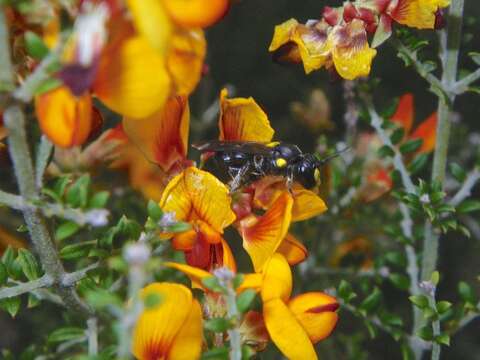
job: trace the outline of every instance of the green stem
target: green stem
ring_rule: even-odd
[[[0,5],[0,70],[0,91],[9,91],[13,90],[14,86],[13,67],[10,58],[9,35],[4,10],[2,5]]]

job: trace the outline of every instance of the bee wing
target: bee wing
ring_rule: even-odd
[[[257,142],[233,141],[228,141],[214,140],[206,142],[193,144],[192,146],[202,152],[217,152],[236,151],[254,155],[257,154],[267,155],[270,154],[271,149],[263,143]]]

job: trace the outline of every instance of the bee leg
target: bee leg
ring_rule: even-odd
[[[234,175],[229,172],[232,177],[232,181],[230,183],[230,192],[233,192],[237,190],[241,186],[243,178],[248,171],[249,167],[248,163],[242,167],[237,171],[235,175]]]
[[[293,185],[293,167],[288,167],[287,170],[286,182],[287,188],[290,194],[293,195],[292,187]]]

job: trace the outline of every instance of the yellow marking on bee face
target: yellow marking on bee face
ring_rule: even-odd
[[[265,145],[268,146],[266,147],[272,148],[280,144],[279,143],[278,141],[274,141],[276,142],[271,142]]]
[[[275,160],[275,164],[278,168],[282,168],[286,166],[287,165],[287,161],[283,158],[279,158]]]
[[[321,182],[320,181],[320,178],[321,174],[319,169],[317,169],[319,168],[315,169],[314,174],[314,178],[317,183]]]

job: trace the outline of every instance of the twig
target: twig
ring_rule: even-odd
[[[47,167],[49,159],[53,149],[53,145],[44,134],[41,138],[38,150],[37,151],[37,155],[35,165],[36,185],[38,189],[41,189],[43,185],[43,179],[46,167]]]
[[[10,287],[5,287],[0,290],[0,299],[8,298],[21,295],[28,292],[32,292],[35,290],[45,287],[52,286],[54,282],[52,278],[46,274],[45,275],[35,280],[23,283],[18,283],[20,284]]]
[[[230,319],[234,319],[237,324],[232,328],[228,330],[228,334],[230,343],[230,360],[242,360],[242,348],[241,335],[239,329],[237,325],[240,320],[240,313],[237,307],[236,297],[236,293],[231,284],[227,288],[226,300],[227,306],[227,314]]]
[[[95,209],[84,212],[78,209],[64,207],[63,205],[59,204],[32,202],[25,201],[23,197],[16,195],[10,194],[0,190],[0,204],[6,205],[16,210],[23,211],[29,210],[30,211],[40,211],[44,215],[48,217],[56,216],[76,223],[81,226],[89,224],[93,226],[102,226],[106,224],[109,212],[105,209]]]
[[[88,351],[88,355],[91,356],[96,356],[98,353],[98,337],[97,318],[93,317],[87,320],[87,331]]]
[[[65,275],[62,281],[63,286],[71,286],[75,284],[86,276],[89,271],[96,269],[100,266],[100,262],[96,262],[84,268],[74,272],[65,274]]]
[[[431,86],[438,89],[442,89],[444,88],[440,80],[436,76],[432,74],[418,58],[416,52],[412,51],[407,47],[397,40],[396,39],[393,43],[399,52],[403,54],[410,60],[420,76],[422,76],[426,81],[430,83]]]
[[[0,91],[9,91],[14,88],[14,84],[13,67],[10,59],[10,55],[9,36],[6,19],[4,11],[3,5],[0,5],[0,65]]]
[[[455,94],[459,95],[467,91],[469,86],[480,78],[480,68],[479,68],[455,83],[452,90]]]
[[[408,171],[405,165],[401,154],[398,149],[394,146],[389,137],[386,133],[382,127],[382,119],[373,107],[372,103],[367,103],[368,109],[369,114],[371,118],[371,124],[374,128],[379,136],[383,144],[391,148],[394,152],[393,163],[394,166],[400,173],[403,185],[408,193],[415,193],[416,191],[415,187],[411,179]]]
[[[458,205],[464,200],[471,195],[471,192],[473,188],[480,179],[480,170],[476,169],[471,172],[468,175],[466,179],[459,190],[449,202],[450,205],[456,206]]]

